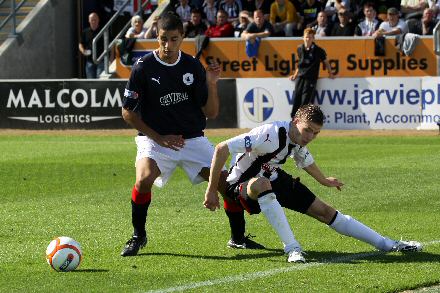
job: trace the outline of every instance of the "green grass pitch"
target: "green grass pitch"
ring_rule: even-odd
[[[288,264],[282,252],[282,245],[262,215],[247,216],[247,231],[257,237],[253,239],[265,245],[267,250],[233,250],[225,247],[230,232],[224,211],[210,212],[202,206],[206,183],[192,187],[182,170],[178,170],[163,189],[155,188],[147,222],[148,244],[137,257],[123,258],[118,255],[131,234],[130,197],[134,179],[135,146],[133,137],[122,135],[97,136],[91,135],[78,136],[41,134],[33,135],[0,134],[0,292],[166,292],[184,291],[193,292],[396,292],[440,283],[440,136],[412,137],[320,137],[309,147],[318,164],[327,176],[337,177],[346,184],[342,192],[321,186],[304,172],[296,169],[290,161],[284,168],[297,175],[322,199],[343,212],[356,218],[383,234],[395,239],[415,239],[425,244],[424,252],[411,254],[381,253],[364,243],[338,234],[324,225],[306,216],[285,210],[292,228],[307,254],[307,264]],[[70,236],[82,244],[84,257],[80,267],[73,273],[56,273],[45,261],[45,248],[55,236]],[[209,137],[214,144],[225,137]]]

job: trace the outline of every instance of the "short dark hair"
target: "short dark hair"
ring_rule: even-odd
[[[387,14],[393,15],[397,15],[399,14],[399,10],[398,9],[394,7],[391,7],[387,9]]]
[[[324,122],[324,115],[322,111],[319,106],[314,105],[310,104],[308,104],[300,107],[297,111],[294,117],[295,118],[305,122],[312,122],[322,126]]]
[[[163,30],[168,31],[177,30],[183,35],[184,31],[183,28],[183,24],[179,16],[174,12],[170,11],[161,16],[161,17],[158,22],[158,30]]]
[[[202,15],[202,11],[200,9],[196,8],[192,8],[191,10],[191,14],[197,14]]]

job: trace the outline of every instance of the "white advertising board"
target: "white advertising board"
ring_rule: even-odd
[[[440,78],[419,78],[386,77],[388,78],[350,78],[322,79],[318,81],[315,97],[315,104],[321,105],[326,117],[326,129],[438,129],[437,123],[440,119]],[[262,124],[278,120],[289,120],[294,96],[294,83],[286,78],[258,78],[254,79],[242,78],[237,80],[237,93],[238,127],[243,128],[252,128]]]
[[[421,106],[423,118],[423,122],[421,124],[420,129],[431,129],[438,128],[437,124],[440,120],[440,78],[436,77],[423,77],[422,80],[421,90],[423,99],[422,100]]]

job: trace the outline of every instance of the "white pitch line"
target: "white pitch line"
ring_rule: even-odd
[[[249,281],[266,277],[282,273],[303,270],[332,263],[344,262],[384,254],[387,252],[377,251],[374,252],[354,254],[349,256],[345,256],[327,259],[320,262],[309,263],[268,270],[250,273],[244,275],[240,275],[230,276],[218,279],[209,280],[201,282],[190,283],[184,285],[155,290],[150,290],[145,293],[164,293],[182,291],[198,288],[228,283],[238,282]],[[435,240],[428,242],[422,244],[425,246],[427,246],[440,243],[440,240]]]

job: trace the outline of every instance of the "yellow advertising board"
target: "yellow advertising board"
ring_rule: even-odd
[[[396,48],[394,38],[387,38],[385,45],[386,52],[385,56],[374,56],[374,38],[352,38],[325,38],[316,40],[317,44],[326,50],[329,63],[338,77],[418,76],[437,76],[437,58],[433,51],[433,37],[427,37],[421,38],[415,50],[411,56],[406,56]],[[201,57],[202,64],[215,59],[222,67],[222,77],[227,78],[285,77],[291,75],[297,64],[297,48],[302,42],[302,38],[267,38],[262,41],[256,58],[248,58],[245,52],[245,41],[238,39],[230,39],[222,38],[218,39],[211,39],[208,46],[204,51]],[[141,40],[136,43],[133,53],[135,59],[158,47],[157,40]],[[123,65],[118,57],[116,65],[116,72],[118,77],[123,78],[129,77],[131,67]],[[188,54],[195,55],[195,43],[193,39],[185,39],[183,43],[181,49]],[[327,77],[327,72],[321,67],[320,77]]]

